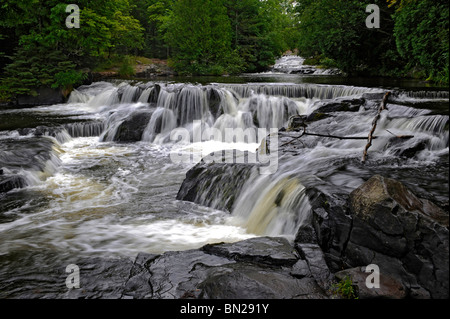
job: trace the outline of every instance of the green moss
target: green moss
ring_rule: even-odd
[[[330,290],[333,295],[334,296],[338,298],[349,299],[358,299],[357,293],[352,281],[350,277],[348,276],[347,276],[337,283],[333,284],[330,289]]]

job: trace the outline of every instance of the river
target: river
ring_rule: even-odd
[[[52,269],[59,273],[68,265],[84,258],[124,258],[132,261],[139,252],[158,254],[168,251],[198,248],[208,243],[232,242],[263,235],[292,237],[308,209],[301,181],[290,176],[317,176],[347,193],[359,186],[374,171],[363,172],[359,164],[353,164],[361,157],[364,141],[325,141],[306,147],[308,151],[282,162],[277,174],[265,176],[252,174],[230,212],[219,208],[207,197],[208,207],[175,199],[188,170],[203,156],[215,150],[226,149],[256,151],[263,137],[250,142],[243,140],[229,143],[217,138],[186,145],[170,139],[171,131],[182,128],[194,133],[193,120],[223,132],[227,127],[242,128],[280,128],[286,125],[290,115],[311,114],[322,100],[357,99],[366,94],[382,93],[389,90],[395,93],[388,112],[381,119],[377,133],[381,138],[370,150],[379,171],[384,170],[413,186],[415,190],[441,202],[448,201],[448,88],[429,87],[417,81],[350,78],[269,73],[236,77],[159,79],[154,82],[122,81],[97,82],[74,90],[66,104],[0,110],[0,167],[3,176],[22,176],[24,188],[16,188],[0,195],[0,298],[17,297],[53,297],[54,292],[48,290],[36,292],[51,274]],[[342,135],[368,136],[376,105],[371,109],[360,108],[359,112],[341,112],[327,123],[326,131]],[[119,141],[121,124],[134,115],[149,113],[142,136],[137,141]],[[391,149],[384,147],[392,134],[413,134],[412,147],[421,141],[423,146],[412,158],[404,159],[397,155],[402,146]],[[192,152],[193,160],[174,163],[171,153]],[[311,123],[311,130],[323,131],[325,122]],[[280,191],[285,195],[274,211],[271,204],[279,200]]]

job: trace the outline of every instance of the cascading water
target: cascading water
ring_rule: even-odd
[[[42,263],[53,266],[66,265],[76,256],[133,257],[139,252],[156,253],[200,247],[207,243],[230,242],[262,235],[293,237],[301,225],[310,222],[310,205],[306,191],[307,187],[320,185],[348,193],[373,174],[382,172],[416,187],[415,189],[443,201],[448,195],[448,172],[448,114],[425,107],[420,103],[448,100],[448,93],[421,93],[395,92],[392,102],[379,120],[376,135],[366,166],[361,165],[360,160],[365,140],[342,140],[307,136],[294,142],[295,133],[279,132],[279,167],[274,175],[261,175],[258,169],[232,165],[219,169],[220,175],[215,176],[206,171],[200,175],[195,203],[175,200],[186,173],[203,157],[214,151],[235,149],[255,153],[265,135],[253,140],[236,136],[233,141],[224,140],[227,129],[252,130],[286,127],[291,115],[310,115],[320,111],[321,103],[336,102],[339,98],[363,100],[364,94],[381,94],[383,89],[338,85],[324,85],[281,83],[212,84],[200,85],[177,83],[118,83],[99,82],[73,91],[66,104],[22,110],[1,110],[0,117],[9,119],[20,118],[25,114],[39,120],[35,125],[0,131],[0,182],[13,176],[23,176],[25,185],[0,194],[0,263],[8,265],[0,269],[0,279],[11,275],[12,269],[28,256],[28,252],[43,255]],[[378,103],[368,100],[353,110],[338,111],[308,124],[308,132],[346,136],[368,136]],[[190,134],[187,143],[181,143],[170,135],[178,130],[184,130]],[[189,153],[191,161],[175,163],[170,156],[176,153]],[[415,135],[399,144],[393,135]]]

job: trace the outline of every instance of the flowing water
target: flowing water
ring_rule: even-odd
[[[248,175],[231,211],[176,200],[177,194],[188,170],[204,156],[214,151],[228,149],[255,152],[265,136],[260,135],[251,140],[237,136],[234,140],[224,140],[226,129],[256,130],[285,127],[291,115],[312,113],[322,101],[343,98],[356,99],[366,94],[376,94],[386,91],[386,87],[286,82],[256,82],[237,83],[250,78],[226,83],[197,84],[166,82],[100,82],[77,88],[65,104],[22,109],[0,110],[0,177],[23,176],[26,186],[0,194],[0,282],[7,278],[8,284],[0,284],[0,296],[20,296],[26,289],[12,283],[15,277],[27,276],[32,281],[34,272],[39,273],[39,268],[64,268],[72,261],[82,257],[133,258],[140,252],[152,253],[197,248],[207,243],[232,242],[260,235],[285,236],[292,238],[300,225],[308,221],[309,205],[304,186],[325,183],[343,192],[349,192],[359,186],[374,172],[384,172],[407,183],[418,191],[440,201],[448,200],[448,91],[423,89],[396,89],[388,112],[384,112],[378,124],[377,139],[370,151],[371,155],[367,170],[359,163],[365,141],[321,139],[305,139],[303,146],[297,153],[282,155],[276,175],[262,175],[254,168]],[[377,107],[368,103],[357,112],[339,112],[333,117],[310,124],[310,131],[345,136],[367,136]],[[134,142],[118,142],[122,125],[136,114],[139,119],[148,114],[139,139]],[[190,134],[188,144],[171,139],[171,133],[182,129]],[[415,135],[405,143],[388,147],[392,135]],[[411,158],[399,157],[399,153],[419,145],[421,149]],[[29,256],[40,256],[31,271],[23,269]],[[191,154],[191,161],[174,162],[171,154]],[[209,128],[215,134],[199,134],[203,139],[195,140],[196,131],[200,122],[200,129]],[[213,178],[205,182],[205,189],[215,182]]]

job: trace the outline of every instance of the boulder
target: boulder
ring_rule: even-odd
[[[448,214],[429,201],[417,197],[401,183],[391,179],[376,175],[350,194],[349,204],[352,213],[353,223],[348,245],[345,252],[349,264],[356,266],[372,263],[377,259],[381,272],[398,280],[409,289],[414,289],[416,284],[428,291],[432,298],[449,298],[449,245]]]
[[[375,264],[379,266],[382,275],[399,283],[405,289],[399,294],[380,290],[367,297],[403,298],[404,294],[409,298],[448,298],[448,265],[449,259],[448,236],[448,213],[426,199],[419,198],[401,183],[395,180],[376,175],[349,194],[329,194],[327,187],[318,186],[308,189],[312,212],[311,225],[301,226],[298,232],[295,241],[302,258],[308,260],[308,252],[299,247],[307,245],[312,246],[317,244],[322,252],[328,269],[334,273],[347,269]],[[319,259],[309,257],[312,261],[308,264],[313,274],[314,272],[310,265],[320,266]],[[312,250],[319,253],[317,248]],[[311,257],[313,251],[309,251]]]
[[[113,138],[114,141],[119,142],[135,142],[140,141],[153,113],[153,110],[140,110],[133,113],[126,119],[121,123],[116,132]]]
[[[238,263],[218,267],[210,270],[207,277],[199,286],[201,292],[199,297],[206,299],[325,299],[329,298],[313,279],[306,277],[300,279],[292,277],[288,272],[259,267],[252,264]]]

